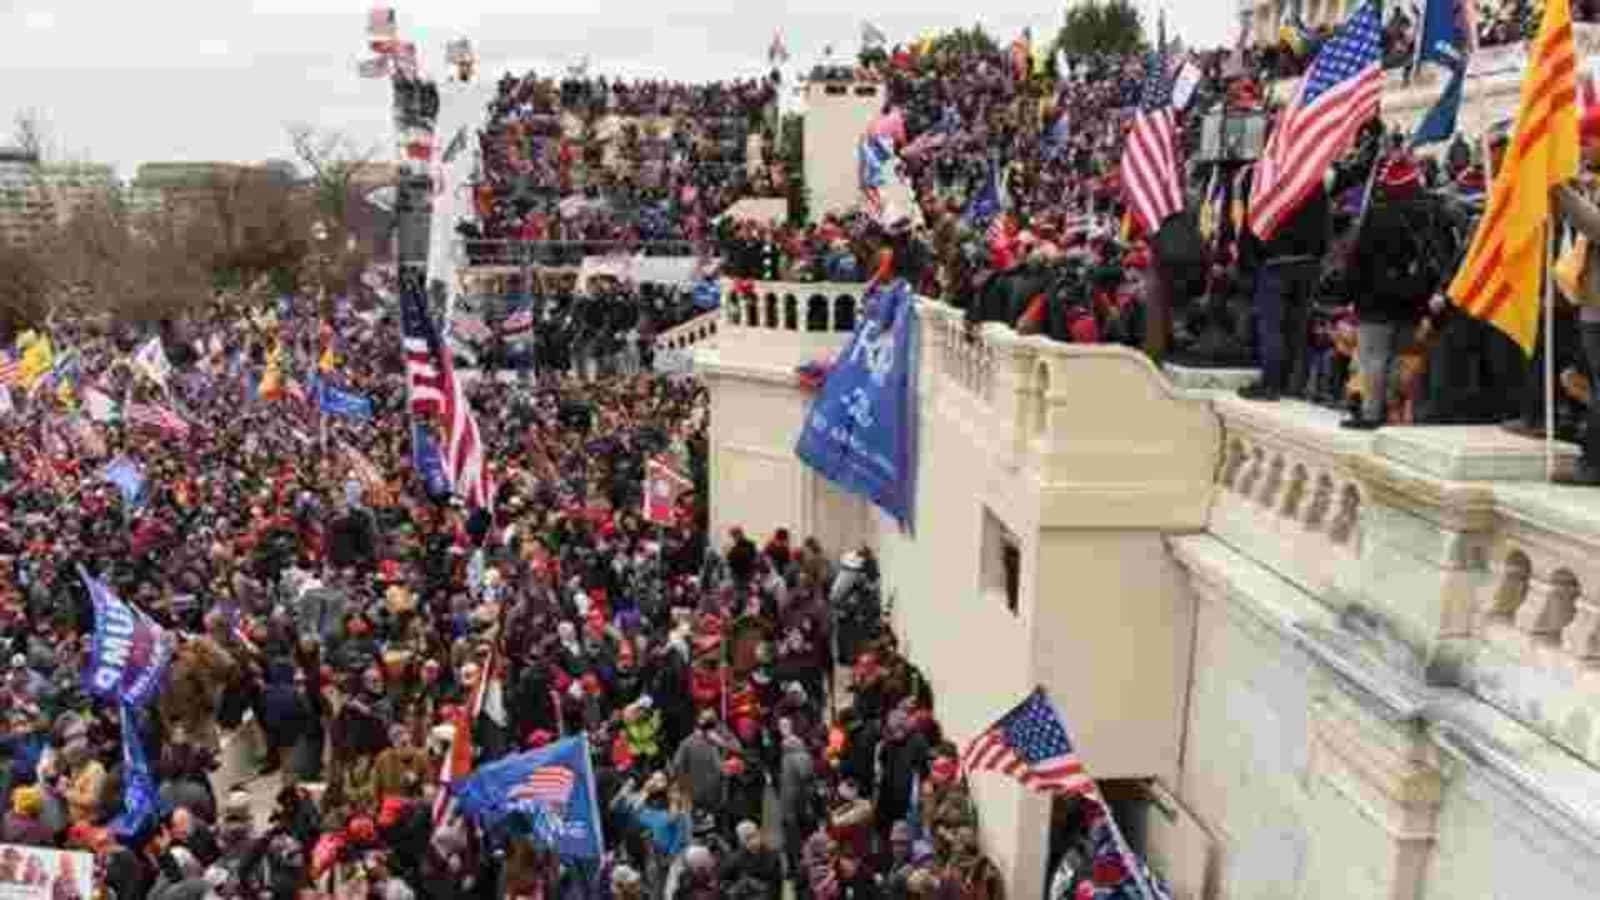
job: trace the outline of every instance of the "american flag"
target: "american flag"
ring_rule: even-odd
[[[534,315],[531,308],[524,308],[514,313],[502,321],[500,330],[504,334],[516,334],[532,330],[534,326]]]
[[[129,424],[148,426],[181,438],[189,434],[191,425],[170,409],[162,405],[130,402],[125,407],[125,419]]]
[[[1016,779],[1034,791],[1086,796],[1095,792],[1095,783],[1087,775],[1071,744],[1065,725],[1041,689],[1035,689],[1025,700],[971,742],[963,755],[963,766],[968,772],[995,771]]]
[[[1172,83],[1164,55],[1148,54],[1140,109],[1134,119],[1121,159],[1121,177],[1128,206],[1146,234],[1154,235],[1168,217],[1182,209],[1184,204],[1175,133],[1177,114],[1172,102]]]
[[[467,313],[457,313],[451,320],[452,334],[469,341],[480,342],[488,339],[492,333],[491,329],[485,324],[482,318],[476,315]]]
[[[0,353],[0,385],[7,388],[20,386],[23,381],[23,365],[19,356],[11,353]]]
[[[1375,0],[1362,5],[1339,32],[1318,54],[1294,102],[1282,113],[1257,166],[1251,197],[1250,226],[1258,238],[1268,241],[1320,183],[1334,161],[1348,150],[1364,124],[1378,113],[1384,75],[1381,68],[1382,27]]]
[[[576,777],[572,770],[564,766],[550,765],[537,768],[522,782],[513,787],[507,794],[508,800],[531,802],[543,805],[559,815],[564,811],[574,789]]]
[[[487,468],[480,433],[462,384],[455,376],[450,356],[424,306],[425,292],[416,273],[404,272],[400,299],[403,340],[410,406],[413,416],[439,415],[445,423],[447,437],[445,457],[447,474],[457,495],[465,497],[473,507],[492,509],[493,487]]]

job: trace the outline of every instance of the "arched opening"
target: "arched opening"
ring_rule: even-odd
[[[856,322],[856,298],[850,295],[841,295],[834,300],[834,312],[833,331],[838,332],[854,332]]]
[[[790,331],[799,331],[799,300],[794,294],[788,294],[783,297],[784,319],[784,329]]]
[[[829,299],[823,295],[813,294],[806,300],[806,331],[820,333],[829,331]]]
[[[779,299],[775,293],[768,293],[763,296],[765,313],[764,327],[775,330],[780,327],[779,312]]]

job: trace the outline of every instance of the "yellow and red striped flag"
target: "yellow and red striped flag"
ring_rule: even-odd
[[[1550,217],[1554,212],[1550,190],[1579,173],[1579,140],[1577,98],[1577,61],[1569,0],[1548,0],[1522,88],[1513,136],[1495,177],[1487,209],[1477,229],[1466,258],[1450,286],[1449,295],[1464,311],[1502,330],[1531,355],[1539,327],[1541,277]]]

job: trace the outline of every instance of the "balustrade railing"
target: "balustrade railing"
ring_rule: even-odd
[[[718,310],[704,313],[663,332],[655,337],[654,346],[657,352],[690,350],[716,336],[721,317]]]
[[[724,319],[729,328],[800,334],[830,335],[847,334],[855,330],[862,285],[841,283],[753,282],[725,279],[722,310]]]

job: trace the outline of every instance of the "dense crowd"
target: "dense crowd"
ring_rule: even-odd
[[[239,897],[779,897],[786,883],[801,897],[1001,897],[1004,887],[977,845],[973,804],[933,712],[931,689],[882,626],[877,566],[870,556],[787,534],[706,533],[706,392],[692,380],[620,375],[582,381],[553,375],[515,387],[480,378],[470,390],[498,487],[493,511],[465,508],[441,494],[416,452],[395,325],[368,303],[320,305],[305,297],[247,311],[235,300],[160,329],[172,368],[160,378],[130,360],[149,338],[104,322],[57,327],[51,336],[63,365],[36,381],[0,430],[0,656],[8,665],[1,689],[0,843],[92,852],[97,895],[125,900]],[[474,767],[569,734],[589,735],[607,850],[600,861],[561,858],[527,839],[485,834],[454,813],[436,825],[433,805],[457,715],[489,678],[504,698],[471,720]],[[94,624],[91,577],[182,638],[155,700],[125,719],[80,681]],[[310,374],[372,401],[365,417],[319,419],[303,390]],[[641,519],[648,460],[661,462],[685,479],[664,523]],[[160,797],[152,814],[127,821],[131,759],[125,743],[144,751]],[[179,427],[128,415],[139,402],[169,409]],[[136,491],[105,473],[126,461],[143,473]]]
[[[531,72],[523,77],[504,76],[478,137],[482,166],[474,191],[476,220],[460,224],[468,241],[584,242],[631,245],[704,240],[715,216],[741,197],[783,195],[787,175],[773,152],[776,86],[765,79],[696,85],[583,78],[543,79]],[[535,260],[543,263],[575,262],[582,249],[565,254]]]

